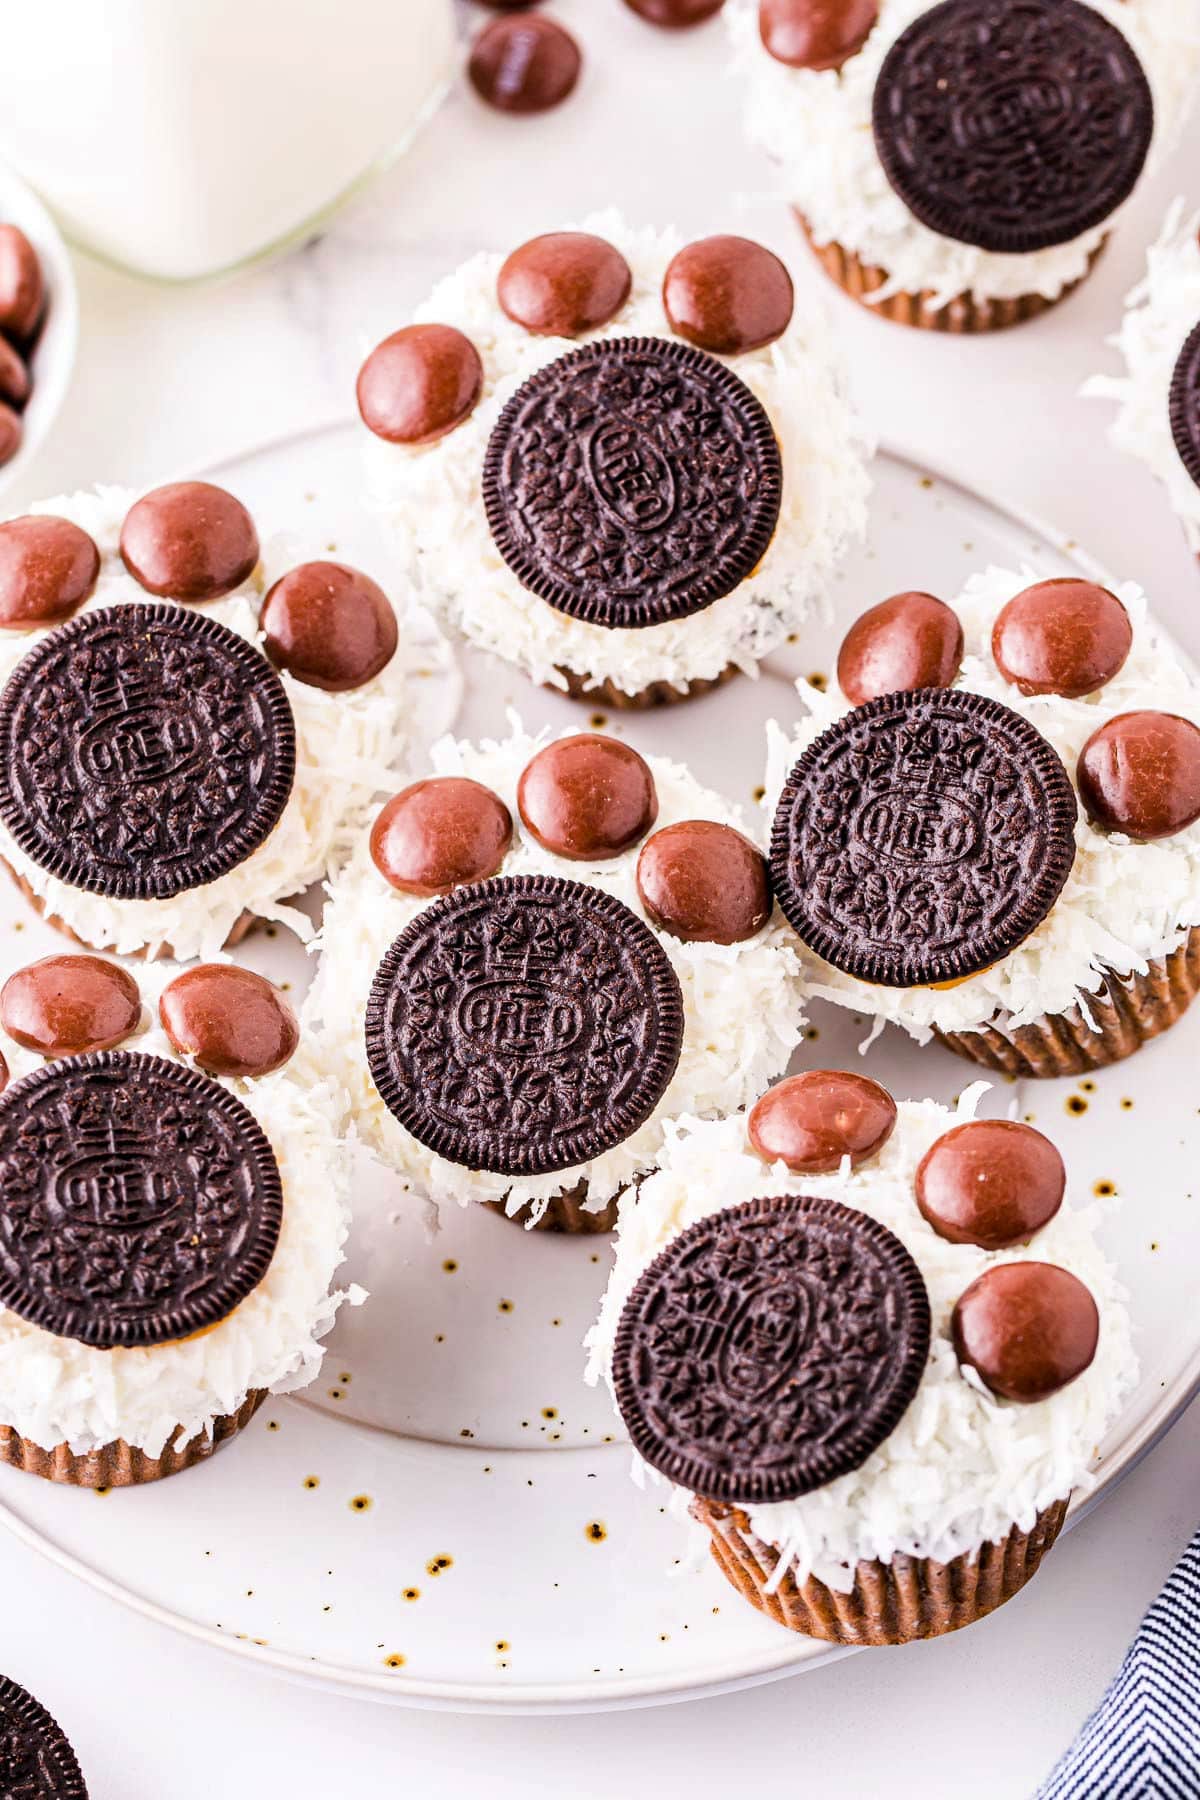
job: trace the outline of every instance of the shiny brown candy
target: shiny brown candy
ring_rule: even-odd
[[[586,232],[562,231],[538,235],[512,252],[501,268],[497,284],[498,301],[507,316],[533,334],[571,338],[611,321],[629,298],[633,276],[622,254],[603,238]]]
[[[1094,1360],[1099,1334],[1099,1315],[1093,1296],[1083,1283],[1060,1266],[1030,1261],[1021,1261],[993,1267],[975,1280],[959,1298],[951,1318],[954,1347],[960,1363],[972,1366],[992,1393],[1014,1401],[1029,1403],[1047,1398],[1075,1380]]]
[[[14,408],[22,408],[29,398],[32,388],[28,366],[15,349],[5,339],[0,339],[0,399]]]
[[[1077,781],[1083,804],[1093,825],[1145,841],[1174,835],[1200,819],[1200,728],[1178,715],[1148,710],[1117,714],[1091,735],[1078,758]]]
[[[467,71],[475,91],[487,104],[506,112],[527,115],[545,111],[561,103],[575,89],[583,61],[577,42],[561,25],[541,14],[519,14],[494,20],[479,33],[472,46]]]
[[[35,962],[11,974],[0,992],[0,1024],[15,1042],[46,1057],[62,1057],[109,1049],[121,1043],[136,1029],[142,1012],[138,985],[125,969],[100,957],[85,955],[54,955]]]
[[[163,991],[159,1003],[160,1022],[178,1053],[192,1057],[201,1069],[212,1075],[245,1078],[266,1075],[289,1061],[299,1043],[299,1029],[294,1010],[281,990],[260,974],[233,964],[210,963],[194,966],[175,978]]]
[[[303,683],[336,693],[364,686],[388,665],[399,643],[395,611],[381,587],[363,572],[340,562],[314,561],[291,570],[273,585],[266,597],[260,618],[266,652],[275,665]]]
[[[0,627],[12,628],[55,623],[69,616],[91,595],[100,571],[100,553],[89,535],[68,519],[50,515],[27,515],[0,523]]]
[[[525,827],[545,849],[570,860],[593,862],[615,858],[632,847],[652,828],[659,808],[653,777],[647,764],[635,750],[611,737],[580,733],[560,740],[540,751],[523,770],[518,786],[518,808]]]
[[[33,334],[41,317],[45,295],[42,273],[37,253],[24,233],[15,224],[0,224],[0,333],[18,341],[26,340]]]
[[[877,0],[759,0],[759,29],[762,43],[771,56],[788,66],[813,70],[838,69],[863,47],[878,17]]]
[[[701,23],[715,16],[722,8],[725,0],[625,0],[625,4],[640,17],[653,24],[666,29],[684,29]]]
[[[757,1101],[748,1118],[748,1135],[753,1148],[767,1163],[783,1162],[794,1174],[834,1173],[848,1155],[854,1168],[877,1154],[891,1135],[897,1119],[897,1107],[891,1095],[875,1081],[853,1072],[837,1070],[811,1070],[777,1083]]]
[[[769,873],[765,858],[748,839],[731,827],[711,820],[690,820],[663,828],[645,841],[635,870],[638,892],[650,922],[681,940],[730,944],[752,938],[767,922],[771,909]]]
[[[244,505],[224,488],[202,481],[182,481],[152,489],[132,506],[122,526],[120,550],[129,573],[151,594],[186,601],[204,602],[224,596],[247,580],[259,560],[259,543],[253,520]]]
[[[1115,595],[1095,583],[1071,577],[1042,581],[1022,591],[1006,604],[995,621],[992,634],[992,655],[1002,675],[1025,695],[1055,694],[1078,699],[1101,688],[1117,674],[1127,658],[1132,642],[1132,628],[1126,609]]]
[[[487,879],[497,873],[512,843],[513,823],[509,809],[497,795],[479,782],[461,777],[439,777],[418,781],[391,798],[380,812],[371,831],[370,852],[376,867],[394,889],[425,898],[451,893],[455,888]]]
[[[995,1250],[1027,1241],[1053,1218],[1062,1203],[1066,1177],[1062,1156],[1048,1138],[1024,1123],[1005,1120],[977,1120],[952,1128],[932,1145],[916,1171],[915,1189],[918,1208],[937,1234],[950,1242]]]
[[[720,355],[732,355],[765,346],[783,334],[792,318],[794,292],[791,278],[783,262],[768,249],[752,240],[732,235],[718,235],[692,242],[677,253],[667,268],[663,285],[663,306],[674,331],[697,347]]]
[[[907,591],[893,596],[862,613],[847,632],[838,655],[837,678],[843,693],[854,707],[885,694],[932,687],[947,688],[956,680],[961,664],[965,640],[961,624],[954,610],[927,592]]]
[[[385,338],[364,361],[357,380],[357,399],[361,417],[372,432],[390,442],[416,445],[435,441],[462,423],[475,408],[482,390],[483,367],[475,346],[458,328],[433,323],[407,326]]]

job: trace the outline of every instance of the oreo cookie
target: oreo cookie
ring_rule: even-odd
[[[1190,333],[1176,362],[1169,389],[1169,418],[1173,439],[1180,458],[1192,481],[1200,488],[1200,322]]]
[[[90,611],[49,633],[21,660],[0,696],[0,817],[17,844],[41,869],[75,887],[115,899],[165,899],[216,880],[250,855],[271,832],[287,803],[295,773],[295,731],[290,706],[277,673],[252,645],[212,617],[169,604],[149,603]]]
[[[154,1345],[190,1336],[225,1319],[265,1276],[278,1241],[282,1217],[282,1184],[272,1147],[254,1117],[238,1098],[198,1071],[160,1058],[112,1050],[48,1064],[0,1094],[0,1305],[48,1332],[99,1348]]]
[[[6,1800],[87,1800],[87,1787],[77,1759],[67,1737],[51,1714],[27,1691],[10,1678],[0,1677],[0,1795]]]
[[[694,614],[730,592],[751,574],[771,543],[781,504],[782,464],[774,432],[762,406],[733,370],[706,353],[672,339],[615,338],[585,345],[540,369],[510,398],[492,432],[483,467],[483,497],[489,526],[498,551],[523,586],[572,618],[611,628],[642,628]]]
[[[614,1347],[613,1382],[616,1402],[639,1456],[671,1481],[707,1499],[753,1506],[800,1497],[857,1468],[893,1431],[915,1395],[929,1352],[932,1317],[921,1270],[898,1238],[875,1219],[833,1200],[810,1197],[758,1198],[713,1214],[683,1231],[644,1271],[623,1310]]]
[[[846,715],[810,745],[787,778],[776,812],[770,847],[775,896],[805,945],[833,966],[868,983],[902,988],[958,980],[1001,960],[1041,923],[1060,895],[1074,862],[1077,804],[1067,772],[1052,747],[1027,720],[995,700],[961,690],[933,688],[882,696]]]
[[[675,1072],[683,1040],[682,990],[669,960],[651,931],[615,896],[569,879],[529,875],[501,877],[460,889],[422,910],[393,944],[375,976],[366,1015],[366,1048],[371,1075],[384,1102],[408,1132],[439,1156],[471,1168],[517,1178],[583,1165],[628,1138],[652,1114]]]
[[[917,18],[891,46],[877,76],[872,109],[875,146],[889,183],[921,224],[942,235],[992,253],[1027,253],[1069,242],[1103,223],[1130,194],[1146,161],[1154,124],[1152,93],[1130,39],[1094,9],[1078,0],[943,0]]]

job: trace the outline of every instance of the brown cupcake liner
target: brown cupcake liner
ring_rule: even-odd
[[[976,334],[1008,328],[1040,316],[1074,291],[1089,273],[1104,246],[1103,242],[1091,256],[1086,273],[1065,287],[1053,301],[1035,293],[1004,299],[985,299],[966,292],[939,306],[929,289],[917,294],[901,292],[877,302],[869,299],[889,279],[887,270],[862,261],[855,253],[835,241],[822,245],[815,243],[808,221],[798,209],[792,208],[816,258],[833,281],[874,315],[914,328],[957,334]]]
[[[0,1462],[57,1483],[92,1489],[130,1487],[160,1480],[207,1460],[219,1448],[248,1424],[266,1397],[266,1390],[252,1390],[235,1413],[216,1418],[210,1432],[203,1432],[180,1444],[178,1432],[155,1458],[121,1439],[81,1455],[73,1454],[64,1442],[49,1451],[18,1434],[12,1427],[0,1424]]]
[[[991,1023],[971,1032],[935,1034],[946,1047],[982,1066],[1015,1077],[1057,1077],[1083,1074],[1113,1064],[1133,1054],[1146,1042],[1169,1029],[1184,1014],[1200,989],[1200,927],[1192,927],[1183,943],[1166,958],[1152,960],[1146,972],[1123,976],[1110,972],[1099,993],[1086,995],[1087,1016],[1078,1005],[1064,1014],[1048,1015],[1032,1024],[1006,1031]]]
[[[662,681],[654,682],[635,692],[628,692],[618,687],[611,678],[598,682],[559,665],[558,670],[567,683],[566,690],[552,683],[542,684],[550,691],[596,705],[606,705],[616,711],[649,710],[663,706],[679,704],[713,691],[723,686],[739,673],[738,665],[730,663],[715,678],[694,678],[678,684]]]
[[[812,1576],[798,1584],[790,1570],[770,1593],[767,1588],[779,1564],[779,1549],[756,1537],[741,1509],[695,1498],[691,1514],[711,1531],[713,1557],[729,1581],[749,1603],[788,1629],[838,1645],[893,1645],[944,1635],[986,1616],[1016,1594],[1032,1578],[1062,1527],[1068,1503],[1062,1499],[1039,1514],[1030,1533],[1014,1527],[1001,1542],[984,1544],[974,1556],[965,1554],[948,1563],[898,1554],[889,1565],[876,1560],[859,1561],[853,1587],[843,1594]]]
[[[47,912],[44,900],[33,889],[26,878],[19,874],[7,860],[0,856],[0,867],[10,878],[37,914],[50,926],[82,949],[94,951],[101,954],[116,954],[110,946],[96,945],[83,938],[60,917]],[[254,929],[263,923],[260,917],[245,909],[236,921],[225,941],[224,949],[234,948]],[[130,960],[152,961],[157,960],[177,961],[172,945],[160,945],[152,951],[148,945],[136,951],[124,953]]]
[[[535,1208],[528,1203],[515,1213],[508,1213],[502,1202],[488,1202],[489,1209],[523,1228],[572,1235],[593,1235],[611,1233],[616,1227],[620,1202],[627,1189],[621,1189],[600,1210],[586,1210],[585,1203],[589,1185],[585,1180],[551,1199],[541,1217],[531,1224]]]

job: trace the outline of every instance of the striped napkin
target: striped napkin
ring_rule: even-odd
[[[1146,1615],[1114,1681],[1073,1744],[1037,1792],[1036,1800],[1197,1800],[1200,1795],[1200,1535],[1198,1531]]]

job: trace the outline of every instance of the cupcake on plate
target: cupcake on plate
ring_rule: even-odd
[[[410,324],[378,344],[362,366],[357,391],[368,439],[368,481],[436,609],[471,643],[497,655],[540,683],[616,707],[653,705],[702,693],[738,670],[751,673],[823,600],[843,549],[866,528],[864,444],[846,401],[826,324],[795,311],[791,277],[769,249],[741,237],[715,236],[685,244],[673,233],[631,229],[613,212],[573,230],[548,233],[501,255],[482,254],[439,283]]]
[[[739,67],[749,83],[748,128],[753,139],[779,163],[789,199],[823,267],[843,289],[891,320],[929,329],[976,333],[1033,318],[1073,289],[1087,274],[1154,150],[1171,137],[1190,95],[1200,61],[1200,27],[1187,0],[861,0],[733,0],[727,11]]]
[[[400,626],[390,600],[370,577],[344,564],[320,560],[267,572],[251,515],[233,495],[209,483],[184,481],[135,496],[114,487],[62,498],[0,525],[0,860],[41,914],[86,947],[187,960],[237,942],[257,920],[279,921],[306,938],[312,924],[289,900],[326,874],[375,795],[393,785],[411,722],[413,677],[437,663],[437,643],[429,627]]]
[[[1185,216],[1183,200],[1177,200],[1169,211],[1159,240],[1149,248],[1146,275],[1129,294],[1120,332],[1111,340],[1123,357],[1127,373],[1121,377],[1095,376],[1084,386],[1085,395],[1117,401],[1118,412],[1108,434],[1115,446],[1142,461],[1165,488],[1170,505],[1181,523],[1190,548],[1200,556],[1200,215]]]
[[[777,900],[808,951],[808,991],[926,1041],[933,1035],[975,1061],[1016,1076],[1077,1074],[1124,1058],[1179,1019],[1200,986],[1200,686],[1175,647],[1158,632],[1140,588],[990,569],[972,578],[951,605],[923,592],[897,595],[864,613],[848,632],[839,654],[837,692],[799,686],[810,717],[791,738],[771,725],[767,798],[774,815],[771,856]]]
[[[772,901],[765,857],[740,829],[737,812],[666,758],[645,759],[616,738],[580,733],[530,739],[515,722],[510,739],[473,745],[446,738],[433,749],[432,775],[390,799],[332,886],[321,936],[322,958],[308,1004],[330,1077],[344,1089],[360,1140],[419,1194],[438,1205],[486,1202],[527,1224],[571,1231],[611,1230],[616,1199],[655,1167],[669,1120],[683,1114],[719,1114],[742,1106],[786,1066],[803,1022],[797,957]]]
[[[63,954],[17,969],[0,991],[0,1461],[58,1482],[93,1488],[144,1484],[198,1463],[248,1423],[268,1392],[286,1393],[309,1383],[321,1364],[323,1338],[343,1300],[363,1296],[332,1287],[348,1230],[348,1184],[338,1132],[340,1101],[314,1064],[285,995],[254,972],[221,962],[133,977],[125,967],[93,955]]]
[[[788,1628],[840,1644],[891,1644],[947,1633],[991,1612],[1029,1581],[1061,1528],[1071,1493],[1087,1492],[1097,1449],[1137,1375],[1123,1295],[1096,1239],[1097,1209],[1062,1206],[1066,1171],[1050,1140],[1022,1123],[975,1120],[979,1083],[950,1111],[931,1101],[900,1103],[863,1075],[813,1070],[771,1088],[747,1115],[673,1129],[661,1166],[619,1218],[616,1265],[590,1342],[590,1379],[607,1378],[639,1459],[675,1487],[674,1506],[708,1528],[717,1564],[748,1601]]]

